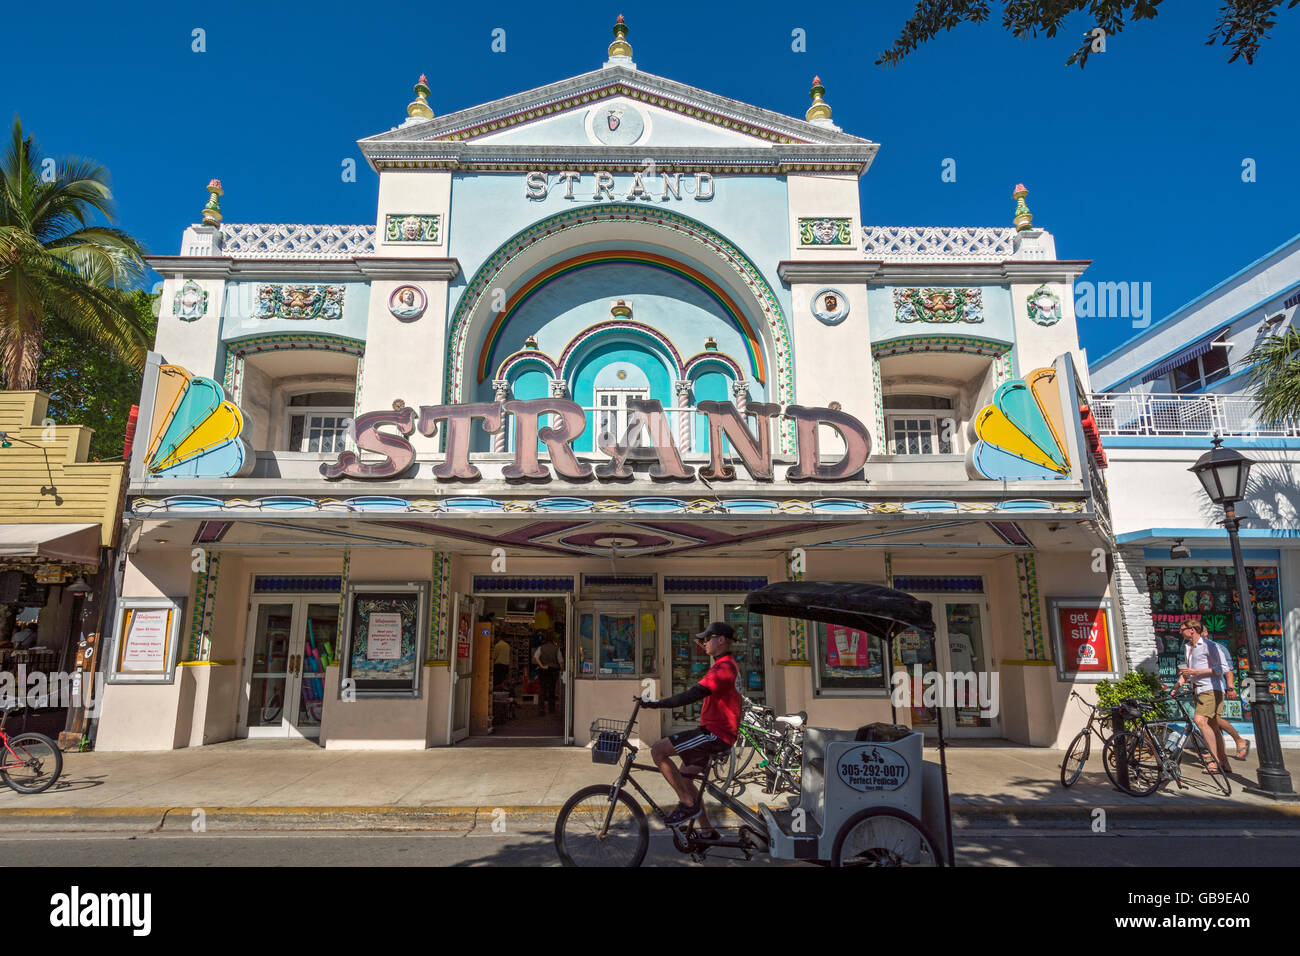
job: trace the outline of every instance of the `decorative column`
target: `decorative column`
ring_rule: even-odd
[[[747,407],[749,393],[749,383],[746,381],[736,381],[731,383],[731,389],[735,406],[743,418]]]
[[[1043,625],[1034,553],[1016,555],[1019,600],[1026,660],[1046,660],[1043,639]]]
[[[184,661],[206,661],[211,659],[211,635],[213,626],[220,561],[220,555],[205,551],[202,557],[202,570],[197,572],[192,603],[191,630],[184,657]]]
[[[444,665],[450,662],[449,652],[450,618],[452,601],[451,584],[452,556],[449,552],[433,551],[432,556],[430,603],[430,633],[427,662],[431,665]]]
[[[339,595],[337,632],[342,638],[346,621],[346,604],[350,573],[350,559],[351,555],[350,548],[344,548]],[[340,648],[343,642],[340,641]]]
[[[507,452],[508,431],[504,414],[501,429],[493,437],[493,451],[499,453]],[[496,403],[502,403],[509,399],[510,385],[508,380],[496,380],[492,382]]]
[[[677,442],[679,452],[685,453],[693,450],[692,441],[692,421],[693,415],[689,409],[692,407],[692,383],[688,380],[678,380],[674,384],[677,408]]]
[[[801,618],[789,618],[789,640],[790,662],[808,663],[807,642],[807,622]],[[805,573],[804,564],[807,555],[790,552],[785,555],[788,580],[794,582],[803,580]]]

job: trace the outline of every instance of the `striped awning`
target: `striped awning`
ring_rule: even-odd
[[[1208,352],[1213,345],[1213,337],[1210,337],[1178,353],[1172,357],[1158,364],[1143,375],[1141,382],[1145,384],[1163,375],[1174,368],[1183,364]]]

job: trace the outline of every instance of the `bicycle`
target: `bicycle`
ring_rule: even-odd
[[[1105,708],[1089,703],[1074,690],[1070,695],[1089,709],[1089,716],[1084,729],[1075,736],[1068,748],[1060,770],[1061,786],[1068,788],[1077,782],[1090,755],[1091,739],[1095,735],[1103,747],[1103,758],[1105,744],[1113,734],[1112,725],[1117,711],[1125,710],[1126,728],[1141,712],[1135,713],[1124,704],[1117,707]]]
[[[557,854],[565,866],[598,865],[636,867],[642,863],[649,847],[649,823],[639,803],[625,789],[629,783],[671,833],[677,851],[690,854],[696,862],[703,862],[709,851],[720,848],[739,849],[749,861],[754,853],[768,851],[767,825],[759,815],[717,786],[709,777],[711,766],[703,771],[700,801],[708,793],[742,820],[735,840],[725,839],[719,825],[716,838],[705,838],[696,828],[696,819],[672,828],[667,823],[668,813],[661,809],[633,775],[634,771],[648,771],[659,777],[661,773],[657,766],[636,763],[638,749],[628,741],[643,701],[636,697],[632,715],[625,725],[620,719],[600,718],[591,724],[592,758],[594,763],[622,764],[618,779],[611,785],[592,785],[579,790],[566,801],[557,818],[554,837]],[[709,764],[716,763],[722,755],[714,755]]]
[[[1114,734],[1104,747],[1104,761],[1108,775],[1117,788],[1134,797],[1148,796],[1172,779],[1180,789],[1188,789],[1189,785],[1183,783],[1181,762],[1189,741],[1195,745],[1195,752],[1202,770],[1225,796],[1231,795],[1231,781],[1184,703],[1193,694],[1189,690],[1182,693],[1172,692],[1159,702],[1167,708],[1171,705],[1178,715],[1174,717],[1149,720],[1139,716],[1139,729]],[[1125,772],[1120,772],[1118,761],[1122,755]],[[1210,762],[1215,764],[1215,771],[1209,771]]]
[[[48,789],[57,781],[62,769],[62,754],[55,742],[42,734],[27,731],[12,737],[6,734],[4,727],[10,712],[19,708],[12,706],[4,708],[0,716],[0,780],[17,792],[27,794],[38,794]]]
[[[778,717],[769,709],[742,696],[744,707],[736,741],[724,768],[721,761],[715,763],[711,777],[722,789],[738,794],[743,788],[742,777],[756,754],[763,753],[757,769],[766,775],[765,793],[778,794],[787,787],[794,793],[801,793],[802,749],[802,729],[806,722],[806,713]]]

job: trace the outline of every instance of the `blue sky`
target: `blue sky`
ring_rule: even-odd
[[[883,145],[862,186],[864,222],[883,225],[1010,225],[1014,184],[1025,182],[1036,223],[1054,233],[1060,258],[1093,259],[1087,280],[1150,282],[1156,320],[1300,231],[1300,124],[1293,118],[1300,11],[1286,13],[1254,65],[1227,64],[1224,48],[1205,46],[1217,3],[1165,3],[1157,20],[1128,27],[1081,71],[1063,63],[1089,24],[1077,17],[1056,38],[1016,41],[995,22],[944,33],[893,70],[871,64],[897,33],[913,5],[897,0],[852,4],[752,3],[719,16],[708,6],[656,3],[423,5],[404,11],[382,3],[239,1],[220,4],[65,4],[56,28],[46,8],[20,4],[5,15],[9,34],[0,106],[17,113],[48,155],[89,155],[110,169],[121,223],[157,254],[176,254],[184,225],[197,220],[209,178],[223,179],[227,221],[373,222],[377,180],[362,161],[354,141],[400,123],[418,73],[429,74],[434,111],[443,114],[600,67],[616,13],[625,14],[639,68],[770,109],[801,117],[813,73],[820,74],[839,126]],[[1094,359],[1134,334],[1129,319],[1080,319],[1081,340]],[[339,170],[344,157],[357,158],[357,183],[343,183]],[[506,53],[490,51],[493,29],[506,30]],[[193,28],[206,30],[206,53],[191,51]],[[941,181],[943,160],[956,159],[957,182]],[[1244,158],[1256,160],[1257,182],[1242,182]],[[792,52],[791,33],[806,30],[807,52]]]

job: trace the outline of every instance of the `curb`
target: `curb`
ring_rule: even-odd
[[[297,831],[363,830],[374,831],[454,831],[489,830],[502,811],[508,824],[545,829],[553,828],[560,806],[530,806],[212,807],[0,808],[0,831],[51,830],[166,832],[195,831],[197,809],[202,811],[202,831],[292,830]],[[1224,805],[1179,806],[1087,805],[1000,805],[960,804],[952,807],[955,828],[1061,826],[1091,822],[1095,810],[1104,810],[1111,823],[1143,828],[1166,828],[1172,824],[1220,823],[1292,825],[1300,824],[1300,805]],[[716,823],[736,825],[730,811],[720,817],[714,812]],[[652,818],[651,827],[659,829],[657,821]]]

